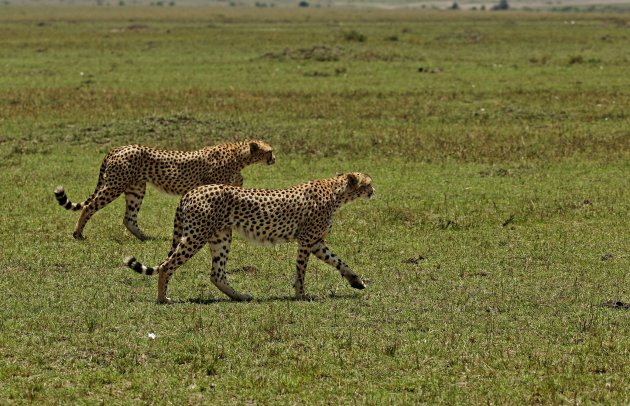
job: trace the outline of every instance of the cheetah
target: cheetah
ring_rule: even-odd
[[[175,270],[182,265],[208,243],[212,256],[211,280],[218,289],[235,301],[247,301],[253,299],[250,295],[238,293],[228,283],[226,269],[231,243],[232,230],[236,230],[248,240],[259,243],[272,244],[297,241],[298,245],[294,287],[297,300],[305,299],[304,290],[304,278],[310,254],[336,268],[354,289],[364,289],[365,285],[362,279],[328,248],[324,240],[330,231],[334,212],[344,204],[358,198],[372,199],[374,192],[371,177],[365,174],[355,172],[338,175],[332,178],[312,181],[286,189],[248,189],[227,185],[206,185],[193,189],[183,196],[176,210],[171,248],[166,259],[156,267],[146,267],[131,256],[124,259],[124,264],[136,272],[147,275],[159,273],[157,303],[173,303],[167,296],[168,283]]]
[[[123,220],[124,226],[136,237],[141,240],[149,239],[138,227],[137,218],[145,193],[147,181],[168,194],[181,195],[194,188],[205,184],[218,183],[242,186],[244,181],[240,171],[246,166],[261,162],[271,165],[276,161],[271,145],[259,140],[251,140],[217,145],[194,151],[177,151],[161,150],[141,145],[129,145],[116,148],[108,153],[101,164],[99,176],[95,191],[88,199],[80,203],[72,203],[68,198],[62,185],[57,187],[54,192],[57,202],[66,209],[74,211],[81,210],[80,216],[72,236],[78,240],[84,240],[83,229],[90,218],[98,211],[124,193],[126,202],[126,210]]]

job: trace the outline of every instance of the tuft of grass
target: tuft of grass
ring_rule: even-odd
[[[343,37],[346,41],[357,42],[365,42],[367,39],[366,35],[359,32],[355,30],[351,30],[343,33]]]

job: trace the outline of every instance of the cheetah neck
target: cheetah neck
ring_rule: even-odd
[[[334,195],[335,205],[334,210],[336,210],[345,204],[355,199],[347,193],[347,180],[339,180],[333,177],[334,185],[333,189],[334,191]]]
[[[245,149],[245,143],[241,142],[231,144],[207,147],[202,150],[207,160],[214,162],[222,162],[225,164],[237,169],[242,169],[250,164],[250,159],[249,155]]]

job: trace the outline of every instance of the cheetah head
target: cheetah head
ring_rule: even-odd
[[[346,201],[348,201],[360,198],[372,199],[374,195],[374,189],[372,185],[372,180],[369,175],[357,172],[353,172],[347,174],[337,175],[346,179],[346,186],[344,194]]]
[[[273,148],[268,144],[259,140],[249,141],[249,151],[250,161],[253,163],[263,162],[267,164],[267,165],[271,165],[275,163],[275,156],[273,152]]]

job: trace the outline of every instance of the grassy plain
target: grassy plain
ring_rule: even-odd
[[[630,187],[630,57],[628,53],[629,15],[332,10],[87,7],[81,8],[3,7],[0,13],[0,219],[0,403],[294,404],[467,403],[523,404],[528,403],[630,403],[630,312],[605,302],[630,302]],[[119,200],[96,215],[85,230],[86,242],[70,238],[76,216],[59,208],[53,198],[53,187],[64,183],[71,199],[78,201],[92,193],[102,156],[112,147],[130,142],[184,149],[257,136],[277,147],[277,165],[246,169],[246,186],[282,187],[348,170],[364,171],[373,176],[378,199],[345,207],[337,214],[329,245],[369,282],[368,290],[353,292],[334,271],[312,258],[306,284],[314,302],[291,301],[295,246],[257,247],[236,239],[229,264],[233,286],[256,297],[252,303],[230,303],[208,281],[209,253],[203,251],[177,272],[170,287],[175,306],[155,305],[156,279],[141,277],[120,266],[123,256],[133,254],[147,264],[157,264],[168,250],[175,199],[149,189],[140,217],[141,227],[156,239],[143,243],[134,239],[121,224],[124,203]],[[254,263],[258,272],[239,270]]]

